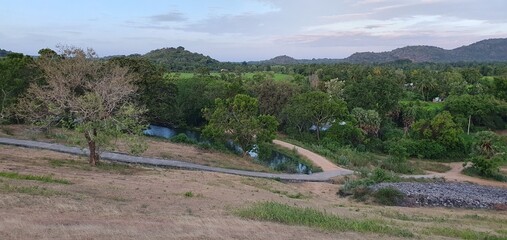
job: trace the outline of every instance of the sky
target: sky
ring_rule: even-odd
[[[268,59],[280,55],[287,55],[300,59],[323,58],[344,58],[356,52],[373,51],[386,51],[410,45],[429,45],[451,49],[489,38],[507,38],[507,0],[206,0],[29,0],[0,0],[0,48],[31,55],[37,55],[38,49],[53,48],[57,45],[68,45],[85,48],[93,48],[100,56],[142,54],[158,48],[183,46],[187,50],[204,54],[221,61],[243,61]]]

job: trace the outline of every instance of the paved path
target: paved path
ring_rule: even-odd
[[[309,175],[303,174],[281,174],[257,172],[251,171],[228,169],[207,166],[185,162],[174,160],[170,160],[154,158],[132,156],[125,154],[110,152],[103,152],[100,158],[107,160],[116,162],[147,165],[160,167],[177,168],[183,169],[207,171],[246,176],[264,178],[278,179],[288,181],[294,181],[298,182],[302,181],[317,182],[327,182],[332,178],[338,176],[351,175],[353,171],[341,169],[330,170]],[[70,147],[59,144],[48,143],[35,141],[13,139],[9,138],[0,138],[0,144],[17,146],[22,147],[43,149],[77,155],[88,155],[88,150],[75,147]]]

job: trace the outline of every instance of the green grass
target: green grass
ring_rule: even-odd
[[[3,184],[5,185],[0,186],[0,192],[7,193],[19,193],[31,195],[46,196],[62,195],[61,194],[60,192],[49,189],[43,187],[35,186],[15,186],[7,184]]]
[[[235,212],[240,217],[249,219],[276,222],[291,225],[299,225],[331,231],[351,231],[365,233],[377,233],[402,237],[414,237],[414,234],[407,230],[387,225],[380,220],[358,219],[347,219],[336,216],[336,215],[324,213],[310,208],[300,208],[274,202],[261,202],[247,208],[241,209]]]
[[[437,235],[441,236],[458,238],[468,240],[476,239],[493,240],[503,240],[507,239],[507,236],[502,236],[494,235],[489,233],[476,231],[468,229],[447,228],[439,227],[431,227],[433,228],[428,228],[423,232],[426,234],[433,235]]]
[[[28,175],[20,174],[16,172],[0,172],[0,177],[12,179],[23,180],[30,180],[42,182],[51,183],[67,184],[71,184],[71,182],[67,180],[63,179],[56,179],[51,176],[33,175]]]
[[[194,196],[193,192],[189,191],[187,192],[186,193],[185,191],[184,196],[190,198]]]
[[[503,174],[500,172],[490,176],[485,176],[481,175],[479,171],[476,169],[472,167],[468,167],[464,169],[463,169],[462,173],[465,175],[473,177],[481,178],[483,179],[496,181],[503,182],[507,182],[507,175]]]
[[[421,169],[427,171],[442,173],[446,172],[451,170],[451,167],[442,163],[429,161],[416,160],[412,160],[411,163],[412,166],[417,169]]]
[[[273,80],[278,81],[282,81],[284,80],[289,81],[293,79],[292,75],[287,74],[268,72],[247,72],[249,73],[245,73],[242,75],[245,80],[251,80],[255,74],[261,73],[265,73],[273,78]],[[175,73],[179,75],[178,78],[181,79],[188,79],[192,78],[196,75],[195,74],[190,72],[184,72],[180,73]],[[216,72],[214,72],[209,74],[212,76],[220,76],[220,73]]]
[[[447,222],[450,220],[449,219],[439,216],[441,217],[424,216],[426,215],[421,216],[412,214],[409,215],[394,211],[381,211],[380,214],[382,217],[400,220],[402,221],[423,222]]]

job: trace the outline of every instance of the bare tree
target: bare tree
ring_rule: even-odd
[[[99,145],[108,143],[112,137],[117,137],[124,133],[132,133],[141,129],[138,121],[142,111],[132,103],[132,96],[136,90],[133,77],[128,73],[128,69],[113,65],[107,65],[98,60],[96,53],[91,49],[84,50],[72,47],[60,47],[61,56],[57,58],[49,58],[41,57],[35,62],[43,73],[44,80],[33,84],[28,88],[27,93],[21,100],[18,106],[18,115],[33,122],[45,124],[49,126],[64,119],[68,120],[78,131],[82,132],[88,144],[89,154],[89,163],[94,166],[99,160]]]

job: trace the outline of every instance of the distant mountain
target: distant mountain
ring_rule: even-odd
[[[507,37],[500,39],[493,39],[483,40],[475,43],[450,50],[432,46],[409,46],[395,49],[391,51],[375,53],[376,52],[363,52],[355,53],[344,59],[296,59],[286,56],[281,56],[268,60],[250,63],[263,64],[302,64],[337,63],[341,62],[356,63],[384,63],[402,60],[409,60],[416,63],[423,62],[449,63],[454,62],[507,62]]]
[[[300,63],[300,60],[298,60],[289,56],[285,55],[281,55],[283,56],[278,56],[268,60],[262,61],[262,64],[277,65],[285,65],[296,64]]]
[[[140,56],[163,66],[166,70],[173,71],[193,71],[198,68],[202,67],[206,67],[212,69],[218,68],[220,62],[208,56],[202,54],[190,52],[182,47],[178,47],[176,48],[164,48],[151,51],[145,54]]]
[[[7,50],[1,49],[0,50],[0,57],[4,57],[11,53],[14,53],[12,52]]]

